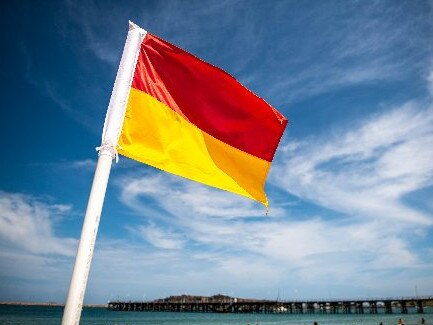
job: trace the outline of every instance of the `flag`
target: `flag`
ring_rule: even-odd
[[[117,149],[118,153],[135,160],[152,166],[173,174],[221,189],[239,194],[258,201],[267,206],[268,202],[264,189],[265,182],[277,147],[287,123],[285,117],[263,100],[247,89],[226,72],[147,32],[140,45]]]

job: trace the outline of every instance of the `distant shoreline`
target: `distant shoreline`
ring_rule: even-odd
[[[36,306],[57,307],[64,307],[64,304],[53,302],[24,302],[10,301],[12,302],[5,301],[1,301],[0,304],[1,305],[23,306]],[[107,308],[107,304],[86,304],[82,307],[99,308]]]

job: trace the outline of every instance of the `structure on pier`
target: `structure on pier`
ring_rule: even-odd
[[[325,313],[334,314],[339,313],[352,314],[360,314],[369,313],[373,314],[382,313],[398,313],[405,314],[409,312],[423,313],[424,309],[427,304],[433,305],[433,296],[414,297],[353,299],[323,300],[272,301],[266,300],[257,300],[234,298],[219,295],[211,297],[177,296],[148,302],[120,301],[108,302],[108,309],[115,311],[150,311],[173,312],[191,312],[214,313],[274,313],[297,314],[310,313],[308,314],[321,313]]]

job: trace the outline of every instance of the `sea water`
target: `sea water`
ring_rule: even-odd
[[[433,325],[433,308],[425,308],[425,314],[412,313],[403,315],[397,313],[391,314],[276,314],[230,314],[196,313],[150,312],[123,312],[111,311],[104,308],[84,308],[83,310],[80,324],[87,325],[190,325],[257,325],[312,325],[315,320],[320,325],[379,325],[382,321],[382,325],[396,325],[400,317],[408,325],[421,324],[421,318],[425,319],[425,324]],[[20,306],[0,305],[0,325],[43,325],[60,324],[63,311],[63,307],[36,306]]]

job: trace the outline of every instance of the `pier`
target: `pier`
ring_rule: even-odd
[[[347,314],[379,314],[377,313],[390,314],[395,313],[406,314],[409,312],[422,314],[426,305],[433,306],[433,296],[413,297],[353,299],[319,300],[303,300],[281,301],[259,300],[233,298],[225,296],[202,297],[186,296],[179,296],[145,302],[133,301],[114,301],[108,303],[108,309],[115,311],[169,312],[189,312],[212,313],[248,313],[313,314],[317,313],[328,314],[336,314],[340,313]]]

